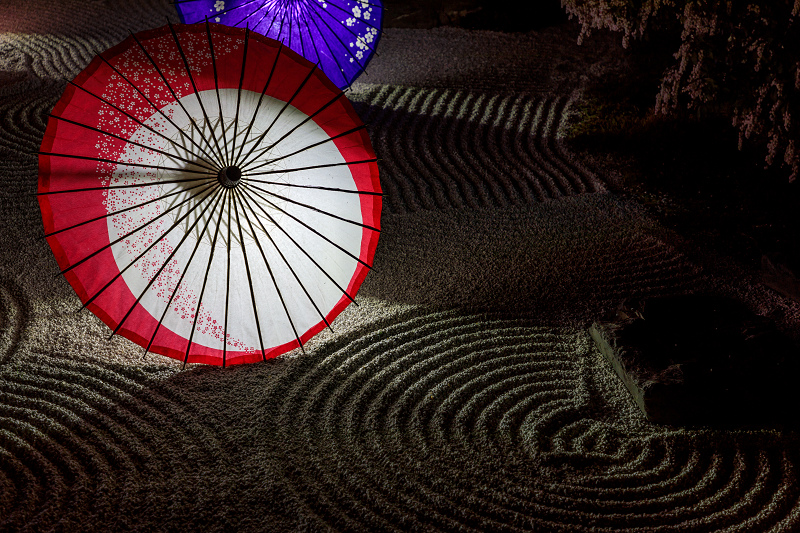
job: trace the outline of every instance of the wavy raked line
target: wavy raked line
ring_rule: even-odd
[[[117,0],[98,2],[88,2],[76,0],[66,0],[59,2],[28,0],[3,7],[3,19],[0,23],[0,44],[5,45],[6,62],[13,57],[17,65],[23,64],[27,75],[45,81],[71,79],[89,63],[97,51],[102,51],[122,41],[129,33],[166,24],[168,16],[175,22],[178,18],[173,6],[158,0],[147,0],[133,4]]]
[[[0,384],[0,496],[0,530],[20,530],[34,524],[41,530],[48,530],[58,524],[80,527],[87,514],[93,514],[99,522],[126,520],[115,516],[129,483],[145,486],[160,480],[178,477],[176,473],[222,455],[216,432],[200,423],[184,399],[165,387],[144,386],[141,371],[117,371],[48,357],[43,363],[3,373]]]
[[[5,32],[0,34],[0,97],[11,96],[0,103],[0,148],[15,151],[30,151],[38,149],[47,123],[47,114],[63,92],[64,84],[88,65],[98,51],[103,51],[126,38],[130,32],[165,24],[168,17],[178,20],[174,7],[157,0],[149,0],[133,4],[122,2],[85,2],[69,1],[22,4],[5,8],[0,26],[6,24]],[[102,17],[103,23],[98,25],[98,17]]]
[[[125,39],[130,32],[165,25],[168,17],[175,23],[178,18],[173,6],[156,0],[149,0],[132,4],[125,2],[101,2],[83,2],[75,1],[53,2],[22,2],[18,11],[12,6],[5,10],[0,26],[4,28],[0,42],[6,41],[6,53],[14,52],[16,63],[26,64],[27,75],[44,80],[56,80],[71,79],[89,63],[97,51],[102,51]],[[102,18],[102,23],[98,25],[98,18]]]
[[[522,319],[448,312],[412,318],[332,346],[330,354],[301,373],[293,373],[268,391],[280,410],[274,426],[266,428],[292,453],[281,457],[287,487],[302,505],[310,527],[352,531],[521,531],[539,528],[548,531],[762,531],[798,526],[797,453],[789,452],[763,435],[676,431],[641,425],[634,430],[622,420],[604,420],[599,414],[592,373],[603,370],[586,334],[538,327]]]
[[[11,100],[7,103],[0,103],[0,154],[6,153],[16,159],[30,161],[31,157],[26,154],[38,150],[47,124],[47,115],[57,100],[59,96],[40,96],[35,98]]]
[[[8,362],[17,350],[22,336],[28,324],[28,317],[29,313],[20,295],[21,291],[17,285],[5,279],[0,278],[0,366]]]
[[[452,89],[429,89],[395,86],[361,86],[349,95],[369,125],[370,138],[380,158],[381,180],[386,196],[383,209],[392,214],[423,210],[457,208],[485,208],[524,204],[603,190],[603,183],[568,152],[558,134],[568,116],[569,99],[561,97],[540,97],[528,94],[508,95],[489,95]]]

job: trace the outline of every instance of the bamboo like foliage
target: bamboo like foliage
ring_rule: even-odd
[[[740,150],[747,139],[765,144],[765,163],[786,165],[790,170],[790,182],[800,175],[800,51],[800,0],[776,0],[772,2],[720,0],[561,0],[569,15],[577,18],[582,27],[579,43],[595,29],[608,29],[621,33],[623,46],[629,46],[632,40],[641,39],[655,27],[670,28],[680,31],[681,41],[675,53],[675,62],[664,72],[659,92],[656,96],[655,111],[667,115],[684,108],[696,114],[714,113],[727,115],[738,130]]]

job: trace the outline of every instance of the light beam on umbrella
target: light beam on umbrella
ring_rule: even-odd
[[[250,31],[208,23],[168,26],[136,34],[99,55],[70,83],[51,113],[39,156],[39,200],[47,238],[62,272],[84,304],[113,330],[152,351],[190,363],[233,364],[264,360],[294,349],[328,325],[354,298],[372,263],[380,228],[381,193],[375,155],[362,122],[342,92],[316,66],[280,43]]]
[[[279,41],[313,62],[318,63],[325,74],[339,87],[343,89],[351,85],[352,81],[360,75],[373,55],[381,33],[383,14],[382,0],[175,0],[176,7],[183,23],[196,23],[207,20],[237,27],[248,27],[261,34]]]

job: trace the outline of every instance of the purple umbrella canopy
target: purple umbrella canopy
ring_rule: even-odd
[[[216,22],[230,26],[245,27],[279,41],[312,62],[317,63],[324,73],[341,89],[347,88],[364,69],[373,55],[381,32],[383,9],[381,0],[175,0],[176,7],[183,23]]]

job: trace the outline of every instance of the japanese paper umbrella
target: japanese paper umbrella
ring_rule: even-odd
[[[246,30],[208,23],[168,26],[136,34],[98,56],[68,86],[50,116],[39,157],[39,199],[47,238],[62,272],[84,304],[113,330],[151,351],[184,361],[223,365],[261,361],[296,348],[331,322],[353,299],[372,264],[380,227],[381,193],[375,156],[363,124],[341,92],[316,66],[278,42]]]
[[[365,68],[374,53],[382,28],[383,8],[381,0],[175,0],[176,7],[183,23],[196,23],[208,20],[238,27],[248,27],[261,34],[276,39],[313,62],[318,63],[327,76],[340,88],[348,87]]]

